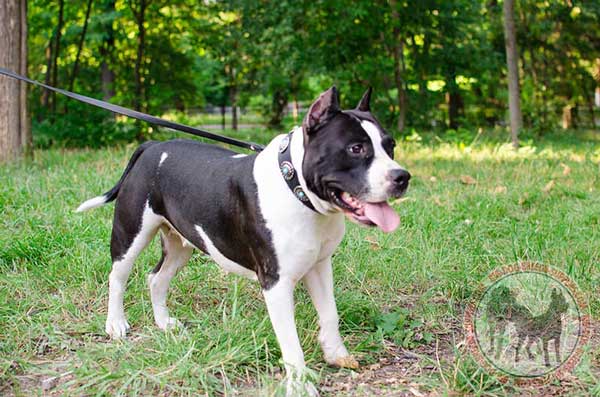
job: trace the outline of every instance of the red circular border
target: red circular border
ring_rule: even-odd
[[[535,262],[526,262],[510,265],[502,266],[493,270],[486,279],[491,283],[506,275],[528,272],[538,272],[545,273],[561,283],[570,291],[581,314],[581,332],[578,344],[569,358],[552,372],[543,376],[531,377],[510,376],[490,364],[481,351],[476,339],[474,321],[477,306],[488,286],[482,283],[475,292],[465,311],[463,325],[465,332],[467,349],[480,366],[493,373],[501,373],[496,378],[502,382],[506,382],[510,379],[514,379],[518,385],[540,385],[545,384],[554,379],[562,379],[572,372],[579,362],[583,353],[583,347],[588,343],[591,336],[590,317],[586,300],[576,284],[562,271],[550,266]]]

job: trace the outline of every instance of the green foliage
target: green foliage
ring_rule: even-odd
[[[34,145],[39,148],[47,148],[52,146],[75,147],[100,147],[109,145],[120,144],[134,140],[136,135],[136,128],[132,122],[116,122],[111,118],[107,117],[107,112],[102,110],[93,108],[86,104],[75,102],[69,102],[69,112],[59,115],[50,115],[39,121],[34,119],[32,127],[35,131],[34,138]]]
[[[143,53],[139,59],[140,30],[134,11],[139,9],[141,1],[108,0],[94,1],[76,77],[72,74],[84,22],[86,0],[66,1],[56,84],[66,87],[74,76],[75,91],[97,97],[106,96],[102,78],[103,65],[108,65],[114,74],[112,102],[131,107],[139,102],[142,109],[158,115],[175,110],[184,113],[207,106],[252,106],[252,111],[262,116],[261,122],[280,130],[287,126],[286,107],[293,102],[305,107],[320,92],[333,83],[341,89],[344,106],[354,105],[368,84],[374,87],[373,110],[392,132],[400,114],[398,92],[406,91],[406,125],[410,128],[445,131],[453,120],[452,130],[505,125],[507,106],[504,41],[501,3],[466,0],[455,1],[431,0],[414,2],[388,1],[256,1],[245,0],[205,2],[182,0],[163,2],[147,0]],[[576,108],[575,126],[592,127],[593,97],[598,78],[600,8],[595,2],[547,1],[524,0],[517,2],[517,29],[521,63],[521,100],[526,128],[540,134],[558,127],[565,105]],[[43,135],[37,142],[75,145],[101,141],[98,117],[88,120],[63,114],[67,99],[56,97],[56,106],[42,106],[42,91],[30,90],[31,112],[37,120],[47,118],[51,121],[34,125],[34,133]],[[50,45],[57,29],[58,1],[29,0],[29,48],[30,76],[44,81],[47,71]],[[141,89],[137,94],[135,67],[138,60]],[[397,46],[401,46],[398,61],[394,57]],[[83,139],[85,129],[93,137]]]
[[[397,345],[409,349],[414,348],[420,344],[430,344],[434,338],[432,333],[424,330],[424,320],[412,318],[409,310],[401,308],[388,313],[383,313],[379,315],[376,321],[376,326],[383,336],[391,339]]]

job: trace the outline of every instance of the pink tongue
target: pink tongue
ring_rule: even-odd
[[[365,216],[371,221],[377,225],[381,230],[387,233],[394,231],[399,225],[400,219],[396,212],[391,208],[387,202],[383,202],[379,203],[365,203]]]

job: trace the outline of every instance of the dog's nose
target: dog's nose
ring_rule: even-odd
[[[398,188],[406,188],[411,177],[411,174],[407,171],[403,169],[397,169],[390,171],[390,179],[395,183]]]

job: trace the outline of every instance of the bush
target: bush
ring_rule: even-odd
[[[35,148],[47,148],[51,146],[72,147],[102,147],[121,142],[126,142],[135,139],[137,129],[134,123],[129,121],[125,122],[116,121],[108,111],[94,108],[86,104],[74,102],[70,102],[67,113],[47,114],[33,113],[32,118],[32,128]]]

